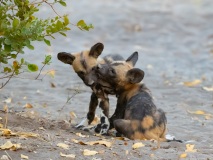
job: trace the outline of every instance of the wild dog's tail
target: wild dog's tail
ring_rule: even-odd
[[[167,134],[166,137],[166,142],[178,142],[183,143],[187,141],[184,140],[179,140],[174,137],[174,136]]]

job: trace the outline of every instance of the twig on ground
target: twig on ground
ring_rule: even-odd
[[[64,107],[68,104],[70,100],[78,94],[80,93],[79,90],[80,89],[76,89],[74,93],[73,93],[71,97],[70,98],[69,93],[67,99],[67,100],[63,106],[62,105],[61,109],[57,110],[60,112],[64,109]]]
[[[8,105],[5,109],[6,114],[5,117],[5,128],[7,128],[8,118]]]
[[[9,159],[9,160],[13,160],[12,159],[8,153],[7,152],[6,150],[5,152],[7,155]]]

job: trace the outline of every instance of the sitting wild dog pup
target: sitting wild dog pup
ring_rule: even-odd
[[[99,57],[104,49],[104,45],[101,43],[97,43],[88,50],[76,53],[70,54],[71,53],[62,52],[58,53],[58,59],[63,62],[72,66],[74,70],[83,81],[86,85],[91,87],[94,82],[92,78],[92,77],[94,73],[93,68],[98,64],[108,64],[114,61],[121,60],[123,60],[122,56],[115,54],[108,55],[102,58],[101,60]],[[90,124],[93,121],[98,103],[98,98],[102,99],[101,100],[99,105],[100,107],[103,111],[104,115],[108,118],[109,114],[109,103],[108,94],[114,94],[114,93],[110,86],[105,86],[103,87],[99,85],[93,86],[95,90],[93,93],[92,93],[89,106],[89,110],[87,114],[88,123]],[[82,124],[81,124],[80,124],[76,126],[81,128]]]
[[[144,71],[137,68],[133,68],[133,64],[135,64],[138,58],[138,53],[136,52],[125,61],[119,61],[108,64],[98,65],[95,69],[98,78],[97,82],[104,86],[107,83],[115,89],[115,93],[117,97],[117,104],[116,109],[114,114],[110,120],[113,124],[115,128],[118,133],[122,134],[130,139],[154,139],[162,141],[165,141],[166,125],[166,118],[165,114],[161,109],[157,109],[152,99],[151,94],[148,88],[144,84],[140,83],[144,77]]]

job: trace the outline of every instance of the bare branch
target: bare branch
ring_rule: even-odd
[[[0,88],[1,89],[9,82],[14,75],[15,73],[15,69],[12,74],[11,74],[6,82],[2,84],[2,86]]]
[[[36,80],[37,80],[41,73],[41,72],[45,66],[47,64],[44,64],[40,70],[39,73],[35,79]],[[43,79],[43,78],[42,77],[42,79]]]

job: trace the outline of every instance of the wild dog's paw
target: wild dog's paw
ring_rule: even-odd
[[[94,133],[94,130],[96,126],[89,126],[81,128],[81,130],[89,132]]]
[[[81,129],[85,127],[86,126],[88,126],[88,119],[85,117],[80,123],[75,126],[75,128]]]
[[[116,137],[117,131],[115,129],[111,129],[108,131],[108,135],[114,137]]]
[[[100,123],[94,127],[96,128],[94,129],[96,133],[103,135],[103,134],[107,134],[110,126],[109,120],[102,112],[100,120],[101,123]]]
[[[94,119],[95,115],[95,113],[93,112],[88,112],[87,114],[88,124],[91,124]]]

